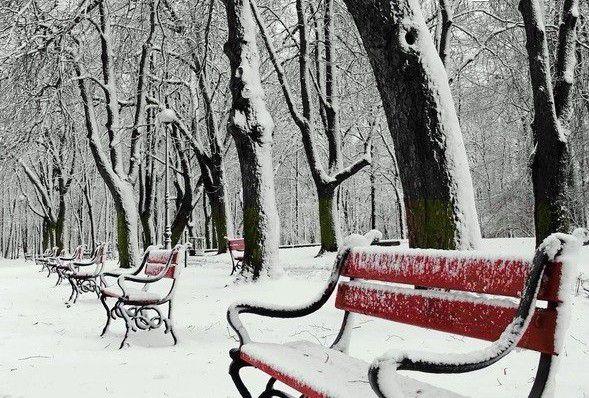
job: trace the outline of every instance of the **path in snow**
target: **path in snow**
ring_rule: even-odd
[[[122,321],[113,322],[105,338],[98,336],[106,319],[103,308],[94,295],[82,295],[77,304],[68,309],[64,304],[70,292],[67,284],[53,288],[54,278],[48,279],[29,261],[0,261],[0,397],[86,397],[215,397],[239,397],[227,373],[229,349],[236,346],[235,339],[228,329],[225,314],[228,304],[240,298],[256,298],[261,301],[292,304],[305,301],[314,296],[322,287],[334,256],[314,260],[317,248],[281,249],[281,258],[287,273],[281,280],[237,287],[231,285],[229,256],[224,255],[193,260],[183,274],[176,298],[175,315],[179,344],[172,347],[170,337],[161,330],[133,333],[128,340],[130,346],[117,350],[124,331]],[[488,343],[359,316],[352,340],[351,354],[367,361],[391,348],[418,349],[446,352],[471,350]],[[518,351],[487,369],[464,375],[410,375],[468,396],[487,397],[526,397],[535,371],[537,353]],[[244,317],[254,339],[274,342],[304,340],[329,344],[335,337],[341,321],[341,312],[333,307],[333,297],[330,306],[309,317],[294,322]],[[575,303],[571,328],[564,354],[564,371],[559,372],[559,397],[589,397],[589,379],[584,377],[589,359],[589,299],[578,297]],[[487,241],[490,250],[496,251],[506,247],[511,253],[532,248],[533,242],[514,239]],[[244,379],[261,388],[266,379],[254,370],[245,369]],[[589,251],[586,247],[584,254],[589,258]]]

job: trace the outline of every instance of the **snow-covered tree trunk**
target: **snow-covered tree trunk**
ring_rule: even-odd
[[[419,2],[415,0],[345,0],[361,36],[374,72],[395,147],[404,194],[409,240],[411,247],[458,249],[471,249],[478,246],[480,239],[480,229],[475,206],[473,187],[463,140],[445,70],[424,20]]]
[[[225,46],[225,52],[229,59],[231,70],[230,90],[232,95],[232,105],[228,121],[228,129],[235,141],[241,169],[243,197],[243,224],[245,247],[243,266],[240,274],[242,278],[255,280],[262,276],[270,275],[274,267],[278,265],[279,229],[279,221],[275,198],[274,181],[272,162],[273,122],[264,102],[264,94],[259,75],[259,56],[256,44],[255,27],[249,0],[227,0],[226,5],[228,24],[228,40]]]
[[[563,4],[563,16],[558,36],[558,44],[554,88],[552,82],[549,52],[542,7],[538,0],[521,0],[519,6],[524,22],[526,34],[526,47],[528,54],[530,75],[533,94],[534,112],[532,130],[535,147],[532,165],[532,180],[534,188],[536,241],[539,245],[549,234],[556,232],[570,232],[571,222],[569,187],[568,180],[572,169],[568,138],[569,133],[568,126],[571,103],[571,91],[574,81],[574,71],[576,63],[576,38],[575,27],[579,12],[577,0],[565,0]]]

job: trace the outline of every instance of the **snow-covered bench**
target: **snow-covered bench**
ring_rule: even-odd
[[[242,397],[252,397],[238,373],[242,367],[254,367],[269,375],[270,379],[261,397],[292,397],[274,387],[277,380],[298,391],[305,397],[353,398],[384,397],[456,397],[460,395],[399,374],[396,370],[409,370],[431,373],[460,373],[474,371],[493,364],[517,347],[540,352],[538,369],[529,397],[541,397],[548,381],[555,372],[553,356],[558,354],[566,325],[568,306],[564,304],[574,287],[575,274],[558,259],[565,246],[579,244],[571,235],[558,234],[550,237],[538,248],[532,261],[467,252],[386,248],[370,246],[347,249],[340,252],[326,288],[315,301],[300,307],[284,307],[242,303],[232,305],[228,311],[228,321],[239,337],[240,345],[229,353],[232,359],[229,372]],[[400,351],[390,351],[368,363],[345,354],[353,327],[351,312],[493,342],[486,349],[464,354],[407,353]],[[299,342],[280,344],[252,342],[238,314],[246,313],[275,318],[297,318],[313,313],[325,304],[337,286],[335,306],[344,311],[342,328],[330,348],[309,342]],[[537,300],[545,301],[545,305],[536,305]],[[512,298],[520,298],[519,304]]]
[[[102,275],[102,287],[100,291],[100,299],[106,311],[107,319],[101,335],[105,334],[112,319],[123,318],[126,326],[126,333],[120,345],[122,349],[130,331],[158,329],[161,325],[165,325],[165,333],[170,333],[176,345],[177,341],[173,326],[172,313],[173,300],[178,278],[185,260],[185,246],[178,245],[171,250],[159,249],[154,246],[148,248],[144,255],[141,265],[130,274],[125,274],[106,272]],[[107,286],[106,277],[116,278],[117,285]],[[159,306],[168,304],[168,315],[164,316]],[[116,299],[116,303],[109,308],[106,301],[110,298]],[[128,282],[144,285],[140,288],[129,286]]]
[[[58,247],[54,247],[50,249],[47,249],[44,253],[39,256],[35,258],[35,264],[37,265],[41,265],[41,268],[39,272],[48,271],[47,265],[50,260],[51,259],[56,257],[58,253]],[[49,277],[50,273],[48,273]]]
[[[71,255],[67,257],[64,255],[60,256],[55,263],[50,266],[57,273],[58,277],[56,284],[56,286],[60,284],[63,279],[67,278],[67,272],[72,270],[72,264],[73,262],[82,260],[83,256],[83,245],[78,245],[74,250]]]
[[[228,250],[230,254],[232,261],[232,270],[231,274],[232,276],[239,267],[240,267],[244,257],[245,243],[244,238],[238,238],[234,239],[227,239],[228,246]]]
[[[66,303],[69,307],[72,302],[75,303],[80,293],[94,292],[98,297],[100,293],[99,280],[100,276],[103,271],[106,259],[106,255],[107,243],[102,243],[96,247],[92,258],[87,260],[79,259],[64,263],[67,269],[62,271],[63,276],[67,277],[72,289],[71,295]]]

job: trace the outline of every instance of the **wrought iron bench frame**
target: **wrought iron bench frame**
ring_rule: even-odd
[[[245,242],[244,238],[237,238],[231,239],[227,238],[227,248],[230,254],[232,262],[232,270],[230,275],[234,274],[236,270],[242,266],[243,258],[245,247]],[[241,255],[238,255],[235,253],[240,251]]]
[[[493,342],[490,348],[493,355],[487,357],[480,355],[448,363],[433,362],[425,357],[411,357],[406,354],[385,355],[374,361],[370,367],[368,377],[372,389],[379,398],[388,398],[381,389],[380,379],[386,371],[391,369],[416,371],[430,373],[463,373],[477,370],[490,366],[504,357],[514,349],[526,331],[535,309],[535,305],[543,275],[547,265],[553,262],[555,257],[560,255],[569,238],[562,234],[555,234],[548,238],[536,251],[513,319],[502,333],[510,333],[516,337],[506,344],[500,340]],[[337,286],[345,263],[352,248],[347,248],[339,252],[334,266],[330,275],[325,289],[317,299],[308,305],[297,308],[281,307],[270,308],[255,304],[237,303],[230,306],[227,313],[228,323],[238,336],[239,347],[230,350],[231,363],[229,369],[229,373],[242,398],[252,398],[251,394],[241,378],[240,373],[241,368],[254,366],[242,358],[240,351],[242,346],[253,341],[239,318],[239,314],[252,314],[266,317],[288,319],[297,318],[309,315],[320,309],[328,300]],[[541,351],[535,379],[528,398],[541,398],[553,370],[552,355]],[[331,347],[342,352],[346,351],[350,334],[353,324],[350,311],[344,311],[343,321],[340,330]],[[276,378],[272,376],[259,398],[281,397],[286,398],[296,398],[275,388]],[[557,253],[550,255],[548,247],[556,239],[560,245]],[[555,306],[554,302],[549,302],[549,306]]]
[[[39,256],[35,257],[34,260],[36,265],[41,265],[41,269],[38,271],[41,272],[48,271],[47,265],[50,259],[56,257],[57,255],[58,247],[53,247],[53,248],[45,250],[45,252]]]
[[[58,276],[55,286],[59,285],[63,280],[67,278],[67,271],[73,271],[71,264],[72,262],[79,261],[83,259],[83,255],[84,245],[77,246],[69,257],[61,256],[58,258],[56,264],[51,264],[50,267],[54,268],[55,272]]]
[[[121,274],[113,272],[105,272],[100,276],[102,288],[99,297],[106,311],[107,320],[100,336],[104,336],[108,329],[111,319],[122,318],[125,322],[126,331],[123,339],[118,349],[123,347],[128,337],[130,331],[158,329],[163,324],[165,328],[164,333],[170,333],[176,346],[178,340],[174,330],[173,317],[173,301],[177,285],[177,280],[186,254],[184,245],[176,245],[170,252],[166,263],[149,263],[151,251],[169,251],[155,246],[149,247],[144,254],[141,265],[130,274]],[[147,291],[149,285],[162,280],[164,278],[171,278],[172,282],[169,291],[159,299],[148,301],[135,301],[129,298],[126,282],[143,283],[143,290]],[[121,297],[114,297],[104,291],[107,286],[106,277],[116,278],[117,283],[122,292]],[[156,275],[146,274],[148,264],[156,264],[161,268]],[[167,317],[163,315],[159,307],[166,304],[168,305]],[[115,304],[109,309],[107,302],[107,298],[116,298]],[[150,315],[149,311],[153,311],[154,315]]]
[[[67,277],[72,289],[71,295],[65,304],[69,307],[72,303],[76,303],[77,299],[81,293],[94,292],[99,298],[100,292],[100,276],[102,273],[104,268],[106,257],[106,249],[107,243],[102,243],[96,247],[92,258],[88,260],[78,260],[67,263],[68,269],[63,272],[64,277]],[[90,273],[80,272],[83,268],[95,266],[94,271]]]

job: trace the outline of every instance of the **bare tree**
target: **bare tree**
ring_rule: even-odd
[[[43,248],[46,249],[56,245],[60,250],[65,248],[64,236],[66,216],[66,196],[71,186],[76,160],[76,151],[71,151],[72,139],[68,135],[67,127],[62,127],[56,136],[52,136],[49,128],[44,127],[42,136],[37,141],[46,151],[47,157],[42,156],[32,162],[27,162],[21,157],[18,161],[22,169],[32,185],[35,193],[35,200],[31,200],[23,190],[30,210],[43,218]],[[33,166],[33,162],[37,164],[37,168]],[[39,207],[33,205],[34,201]]]
[[[326,251],[336,251],[341,237],[341,231],[337,206],[337,190],[342,183],[371,162],[369,144],[365,145],[365,154],[359,160],[345,168],[342,167],[341,140],[337,98],[337,81],[333,45],[334,27],[333,0],[326,1],[324,17],[325,84],[325,94],[320,80],[315,81],[319,97],[321,114],[328,145],[328,165],[326,170],[321,163],[313,113],[313,102],[311,98],[309,67],[308,62],[309,56],[306,18],[303,0],[296,0],[296,6],[299,42],[298,47],[299,73],[301,94],[302,114],[297,108],[285,73],[271,42],[265,25],[261,20],[256,4],[252,1],[252,9],[276,72],[291,116],[301,133],[305,152],[318,195],[320,235],[320,254]],[[317,51],[316,66],[320,64]],[[316,73],[321,76],[319,68]]]
[[[80,63],[74,59],[74,68],[84,109],[85,121],[89,143],[98,171],[104,180],[112,196],[117,216],[117,231],[120,263],[124,267],[134,267],[140,256],[138,244],[138,223],[139,215],[134,192],[134,183],[139,173],[140,135],[145,126],[147,87],[145,78],[152,47],[151,40],[156,27],[155,15],[158,1],[150,1],[150,27],[142,47],[137,74],[138,78],[136,92],[134,123],[130,137],[130,152],[128,169],[126,171],[123,163],[122,124],[116,78],[115,63],[112,47],[112,29],[108,2],[104,1],[98,5],[99,17],[98,27],[100,40],[100,56],[102,75],[102,81],[83,73]],[[96,83],[103,92],[106,118],[105,126],[108,138],[108,154],[104,149],[100,139],[101,135],[89,81]]]
[[[538,0],[520,0],[519,8],[524,20],[530,74],[534,103],[534,118],[532,124],[532,130],[535,147],[532,164],[532,178],[534,187],[536,240],[539,245],[551,232],[569,232],[571,222],[569,188],[569,179],[572,168],[568,139],[569,133],[569,124],[572,107],[572,91],[575,73],[577,36],[576,25],[579,14],[579,0],[564,0],[562,15],[558,33],[557,55],[555,66],[555,80],[552,84],[550,59],[542,5]]]

